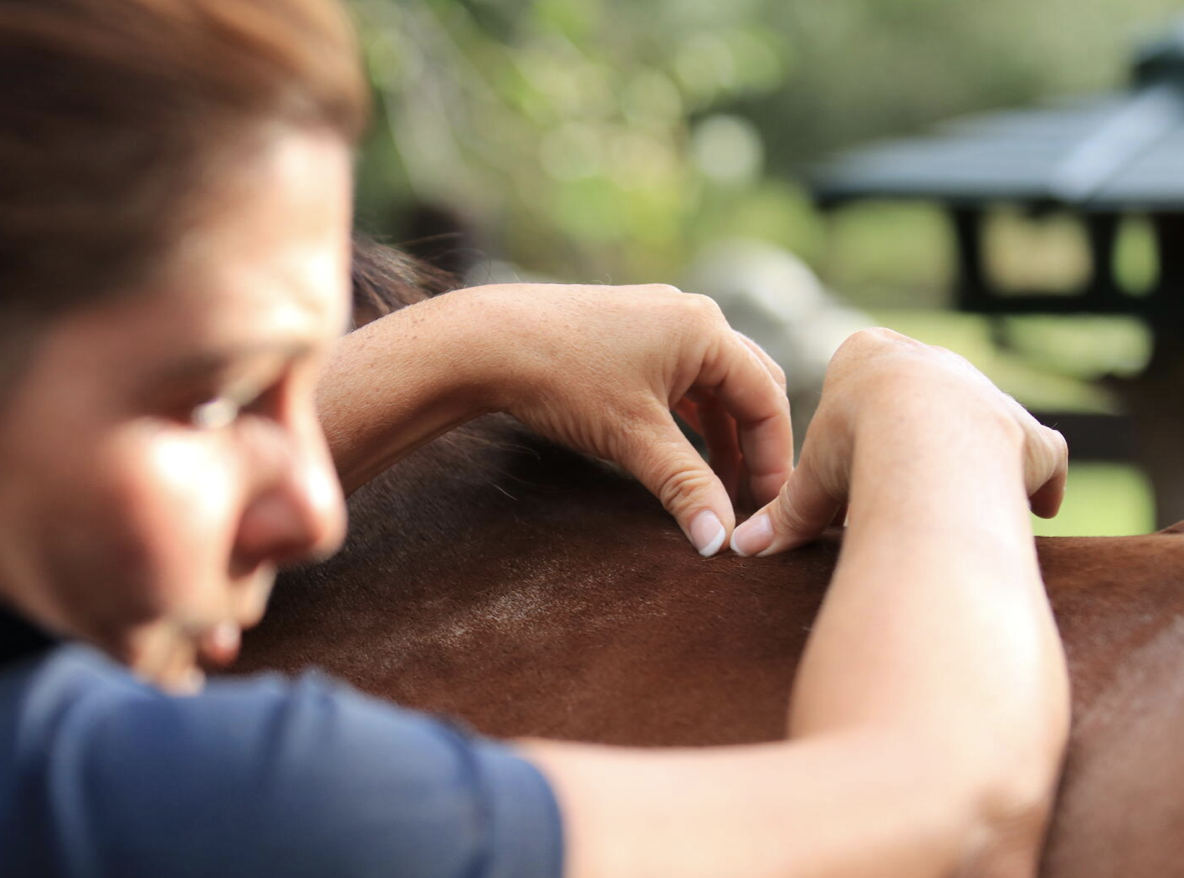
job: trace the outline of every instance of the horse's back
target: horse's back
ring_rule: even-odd
[[[699,558],[655,501],[639,485],[609,469],[531,437],[500,418],[424,449],[351,498],[351,533],[345,549],[328,563],[281,577],[266,622],[247,639],[240,669],[320,666],[383,698],[461,718],[482,732],[503,737],[538,736],[635,745],[707,745],[782,739],[793,674],[838,554],[838,532],[805,549],[768,559]],[[1051,878],[1184,875],[1175,847],[1184,826],[1184,752],[1173,745],[1184,714],[1184,534],[1125,538],[1041,540],[1041,562],[1066,643],[1075,692],[1073,740],[1043,874]]]
[[[640,745],[720,744],[773,740],[784,736],[787,698],[796,663],[838,552],[833,537],[783,559],[745,559],[729,554],[705,561],[690,549],[680,531],[642,487],[614,472],[499,425],[498,440],[471,441],[471,435],[421,455],[360,490],[351,500],[351,534],[342,552],[322,565],[280,577],[265,624],[247,638],[240,668],[322,666],[371,692],[409,705],[460,717],[481,731],[496,736],[535,736]],[[489,479],[472,478],[469,465],[475,451],[489,462]]]
[[[1184,527],[1177,525],[1162,533],[1138,537],[1044,541],[1041,550],[1042,565],[1066,647],[1074,688],[1072,733],[1064,775],[1042,871],[1045,878],[1147,878],[1184,875],[1180,840],[1184,838],[1184,580]]]

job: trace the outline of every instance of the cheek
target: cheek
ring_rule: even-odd
[[[107,535],[108,566],[118,576],[130,602],[138,602],[143,612],[152,616],[174,615],[178,611],[217,610],[224,602],[229,560],[241,512],[241,497],[237,488],[241,466],[217,436],[183,431],[163,431],[136,437],[114,449],[107,470],[105,490],[99,492],[100,507],[106,507],[111,527]]]

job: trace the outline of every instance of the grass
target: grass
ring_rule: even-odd
[[[1123,464],[1095,463],[1071,464],[1065,499],[1060,513],[1055,519],[1045,520],[1033,517],[1034,529],[1038,535],[1059,536],[1131,535],[1151,532],[1155,529],[1152,492],[1149,482],[1137,467]]]

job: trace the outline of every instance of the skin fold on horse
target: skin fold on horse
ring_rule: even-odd
[[[535,437],[507,416],[482,418],[419,449],[352,495],[347,545],[332,560],[281,574],[265,621],[246,637],[235,672],[321,668],[375,695],[460,719],[481,732],[501,737],[541,737],[638,746],[726,745],[783,739],[796,665],[837,560],[842,530],[834,529],[814,545],[770,558],[700,557],[689,548],[680,530],[645,489],[618,470]],[[1177,744],[1184,715],[1184,523],[1157,534],[1133,537],[1037,539],[1041,566],[1067,650],[1074,693],[1072,742],[1040,873],[1047,878],[1184,876],[1178,841],[1184,833],[1184,750]]]

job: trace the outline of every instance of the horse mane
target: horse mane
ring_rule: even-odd
[[[403,521],[433,519],[428,526],[437,527],[436,519],[455,517],[457,510],[449,504],[465,496],[464,506],[476,505],[481,516],[513,499],[516,485],[541,478],[563,489],[580,490],[589,479],[624,478],[612,466],[586,457],[540,437],[507,415],[493,414],[472,421],[433,441],[431,451],[415,456],[415,465],[402,468],[409,479],[400,478],[397,493],[389,483],[390,477],[378,479],[378,486],[358,491],[350,500],[357,520],[365,522],[379,514],[407,513]],[[354,233],[351,272],[354,328],[454,289],[457,281],[452,275],[363,234]]]
[[[580,518],[579,505],[594,497],[614,497],[623,492],[645,508],[658,505],[633,479],[614,466],[586,456],[537,435],[506,414],[490,414],[463,425],[432,441],[355,491],[348,500],[350,527],[344,547],[328,562],[300,565],[280,573],[267,620],[281,619],[289,610],[305,615],[318,604],[321,588],[332,587],[341,596],[378,587],[372,564],[381,556],[381,575],[401,580],[432,579],[437,572],[470,560],[489,539],[491,524],[517,522],[528,528],[537,520],[562,518],[565,504],[571,518]],[[352,288],[354,328],[454,289],[453,277],[393,248],[356,234],[353,241]],[[264,637],[274,625],[265,624],[254,640]],[[434,547],[430,557],[423,555],[423,546]]]

